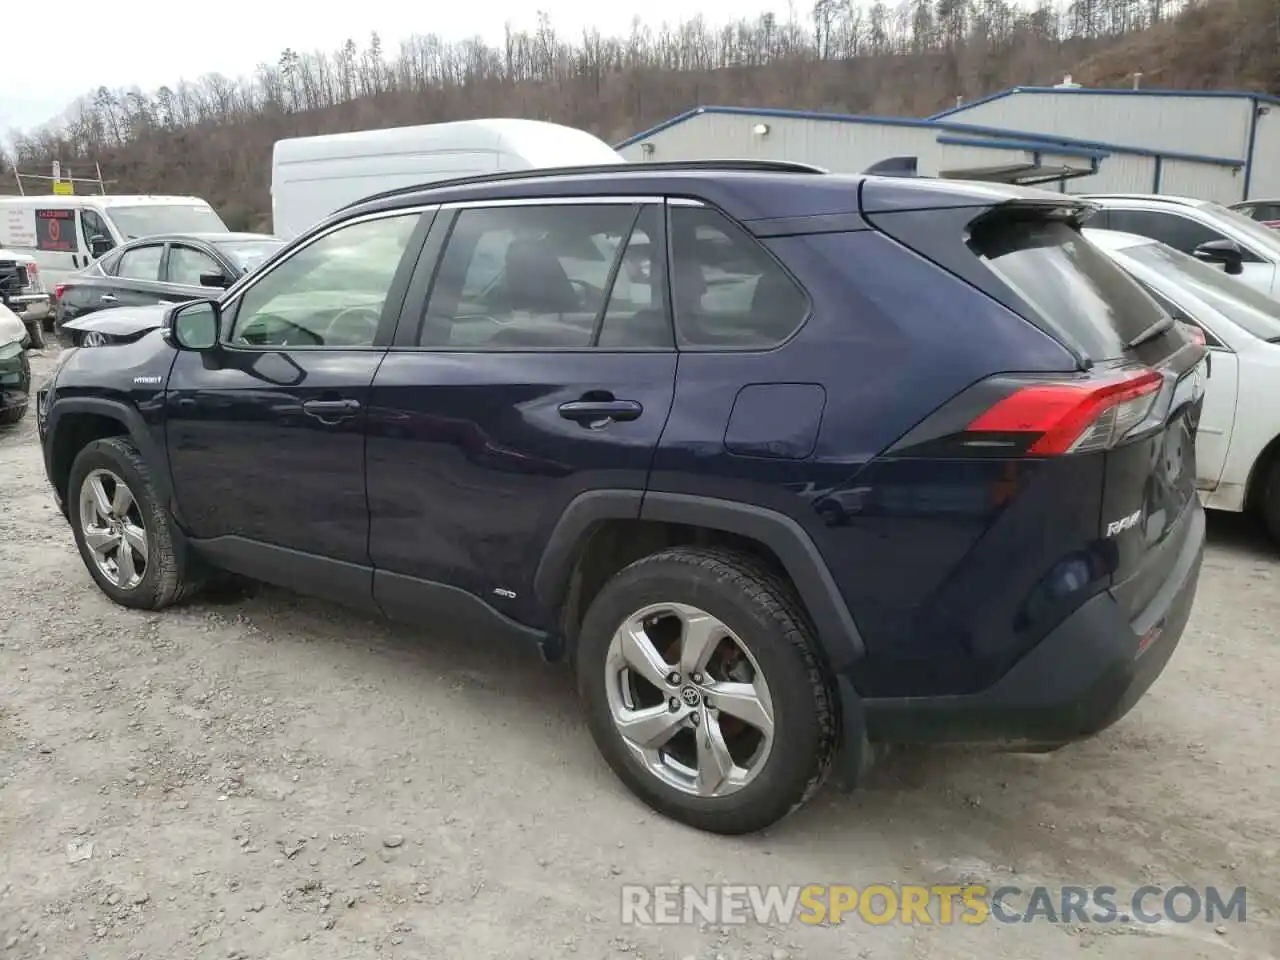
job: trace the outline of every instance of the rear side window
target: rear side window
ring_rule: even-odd
[[[716,211],[705,208],[675,206],[670,211],[672,291],[677,337],[680,347],[769,349],[787,339],[805,320],[809,307],[808,297],[777,261],[753,238]]]
[[[1092,360],[1122,357],[1129,344],[1167,316],[1155,301],[1109,257],[1082,237],[1076,228],[1061,221],[1000,218],[976,225],[970,242],[989,267],[1053,328],[1075,342]]]
[[[163,250],[163,245],[150,245],[131,249],[124,252],[119,261],[114,274],[121,278],[148,281],[158,281]]]

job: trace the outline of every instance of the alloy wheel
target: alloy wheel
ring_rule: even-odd
[[[774,737],[774,713],[771,695],[763,672],[745,644],[721,620],[694,606],[669,602],[647,606],[628,617],[612,637],[605,661],[608,702],[613,721],[627,748],[649,773],[676,790],[699,797],[724,797],[737,792],[753,780],[768,760]]]
[[[147,534],[140,507],[128,485],[115,472],[101,468],[90,471],[80,487],[79,516],[84,541],[100,574],[119,589],[128,590],[135,588],[146,573],[149,553]]]

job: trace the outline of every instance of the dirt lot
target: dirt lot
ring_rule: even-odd
[[[1211,545],[1191,626],[1164,677],[1132,714],[1098,739],[1045,757],[930,751],[898,755],[852,798],[827,793],[764,837],[734,840],[698,834],[652,816],[619,787],[592,748],[564,670],[544,665],[530,652],[389,625],[276,591],[149,616],[115,607],[92,586],[46,488],[31,414],[16,431],[1,435],[0,678],[0,958],[74,958],[621,958],[1085,958],[1273,956],[1280,951],[1280,785],[1276,747],[1280,560],[1243,522],[1211,520]],[[1144,884],[1249,887],[1245,924],[875,926],[853,919],[838,927],[620,927],[622,883],[918,883],[1111,884],[1124,893]],[[34,365],[47,372],[53,350]]]

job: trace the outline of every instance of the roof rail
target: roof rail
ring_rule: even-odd
[[[335,213],[368,203],[422,191],[477,184],[497,183],[543,176],[566,176],[602,173],[616,173],[621,170],[690,171],[764,172],[818,174],[830,173],[824,168],[800,162],[748,159],[693,160],[642,162],[521,169],[503,171],[428,182],[396,188],[368,196],[338,208]]]

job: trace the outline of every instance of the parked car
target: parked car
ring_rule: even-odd
[[[188,597],[220,569],[417,623],[518,639],[574,666],[591,734],[617,776],[656,811],[705,830],[737,834],[765,827],[806,801],[831,769],[852,786],[880,744],[944,740],[1056,746],[1101,731],[1127,712],[1163,670],[1187,623],[1203,554],[1204,514],[1195,492],[1195,444],[1207,353],[1078,230],[1085,206],[1059,194],[957,181],[834,176],[786,163],[713,160],[498,174],[390,192],[343,209],[216,298],[171,307],[162,326],[114,348],[68,351],[39,396],[39,425],[48,477],[92,579],[117,604],[155,611]]]
[[[52,319],[51,298],[43,283],[38,265],[33,257],[19,252],[0,248],[0,293],[4,304],[25,326],[32,346],[40,350],[45,344],[44,332],[46,326]]]
[[[1148,238],[1114,232],[1085,229],[1085,236],[1103,249],[1147,289],[1172,317],[1199,328],[1211,354],[1205,400],[1196,441],[1197,484],[1207,507],[1227,511],[1255,510],[1275,539],[1280,543],[1280,304],[1224,275],[1217,269]]]
[[[213,290],[224,290],[246,273],[271,257],[285,242],[270,235],[247,233],[221,233],[213,234],[180,234],[149,237],[123,246],[54,287],[58,333],[72,345],[98,345],[104,341],[93,324],[76,323],[94,313],[116,307],[175,303],[209,296]]]
[[[0,425],[12,425],[21,420],[26,414],[30,389],[31,373],[26,349],[30,341],[30,336],[23,322],[0,299]]]
[[[1102,208],[1089,220],[1089,226],[1149,237],[1214,265],[1273,299],[1280,300],[1280,234],[1243,214],[1212,202],[1165,195],[1086,195],[1084,199]]]
[[[176,232],[197,233],[225,232],[228,228],[205,200],[191,196],[101,195],[0,196],[0,245],[35,257],[48,286],[62,282],[70,274],[91,264],[114,248],[136,238]]]
[[[1272,229],[1280,229],[1280,199],[1272,200],[1253,200],[1232,204],[1230,208]]]

